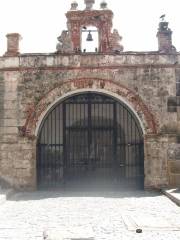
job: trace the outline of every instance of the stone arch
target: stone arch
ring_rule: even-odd
[[[52,106],[64,98],[69,96],[75,93],[80,92],[90,91],[106,93],[108,95],[120,100],[126,104],[135,114],[139,120],[141,126],[143,130],[144,134],[156,134],[158,125],[157,121],[154,116],[146,105],[141,98],[141,97],[128,88],[118,83],[108,80],[101,79],[95,78],[81,78],[79,79],[75,79],[69,80],[61,84],[44,95],[38,103],[34,106],[29,106],[27,110],[28,116],[24,125],[19,129],[21,135],[29,137],[34,137],[37,135],[40,124],[45,116]]]

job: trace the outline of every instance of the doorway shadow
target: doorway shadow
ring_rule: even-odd
[[[126,187],[118,188],[98,188],[100,187],[94,188],[80,188],[76,187],[76,188],[71,187],[73,188],[68,187],[70,188],[60,188],[42,189],[32,192],[17,192],[13,195],[10,197],[9,201],[27,201],[47,199],[59,198],[59,200],[63,199],[64,198],[94,198],[92,197],[99,198],[105,198],[109,199],[116,198],[135,198],[156,197],[161,195],[163,194],[159,191],[155,190],[145,190],[141,189],[125,188]]]

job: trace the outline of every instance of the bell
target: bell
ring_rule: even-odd
[[[89,33],[88,33],[86,41],[93,41],[92,35],[90,30]]]

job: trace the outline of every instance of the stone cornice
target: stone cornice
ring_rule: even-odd
[[[94,69],[99,68],[104,69],[104,68],[108,69],[129,68],[145,67],[162,68],[180,68],[180,54],[172,54],[166,55],[168,54],[143,53],[137,54],[133,53],[129,54],[122,54],[118,55],[110,54],[77,54],[71,55],[65,54],[61,55],[55,54],[28,54],[20,55],[17,57],[0,57],[0,71],[9,70],[34,69],[70,69],[68,70],[75,69]]]

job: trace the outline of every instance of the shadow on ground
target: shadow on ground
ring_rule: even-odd
[[[67,188],[69,189],[63,188],[56,188],[52,189],[41,189],[37,191],[31,192],[18,192],[12,196],[9,200],[12,201],[23,201],[38,200],[52,198],[63,198],[67,197],[68,198],[77,197],[92,198],[90,197],[111,198],[131,198],[152,197],[156,197],[161,195],[160,191],[152,191],[138,190],[121,188],[115,189],[103,189],[95,188],[97,189],[87,188],[86,189],[80,188]]]

